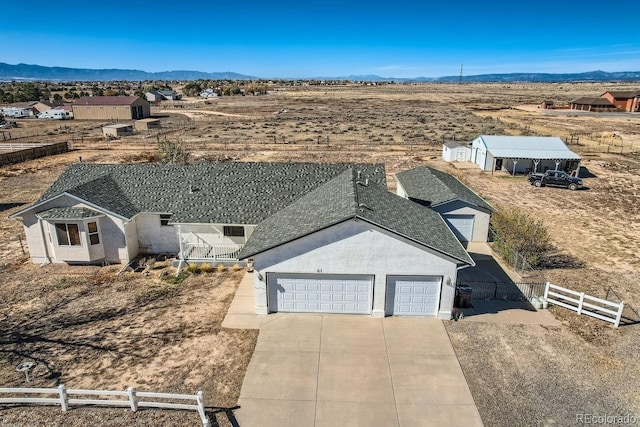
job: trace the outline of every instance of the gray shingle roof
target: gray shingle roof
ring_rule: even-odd
[[[366,221],[458,260],[462,263],[473,265],[473,261],[438,213],[389,192],[385,187],[370,182],[364,186],[364,173],[359,180],[356,171],[345,171],[340,175],[268,218],[257,226],[241,252],[240,257],[247,258],[344,221],[356,218]]]
[[[83,219],[94,218],[98,217],[103,216],[103,214],[93,210],[85,208],[75,208],[65,207],[63,208],[52,208],[43,212],[38,213],[37,216],[42,219],[51,220],[51,219],[70,220]]]
[[[172,223],[257,224],[310,191],[327,182],[348,169],[361,170],[369,176],[372,183],[386,187],[385,169],[383,164],[267,163],[222,162],[186,165],[148,164],[75,164],[68,167],[35,204],[40,204],[63,193],[68,193],[97,206],[128,219],[141,212],[160,213],[172,213]]]
[[[396,174],[396,178],[406,192],[409,198],[428,202],[432,206],[455,200],[460,200],[492,211],[496,211],[489,203],[452,175],[426,166],[423,166]]]

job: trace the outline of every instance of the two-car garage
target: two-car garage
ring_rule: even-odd
[[[353,314],[371,314],[373,304],[374,282],[374,275],[303,274],[271,273],[267,275],[268,303],[269,312],[328,313]],[[442,281],[442,276],[396,276],[386,276],[386,315],[421,316],[437,316],[439,307]]]

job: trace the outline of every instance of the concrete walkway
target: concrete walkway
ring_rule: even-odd
[[[371,426],[483,426],[482,422],[443,324],[439,319],[392,317],[379,319],[363,316],[300,314],[253,315],[252,275],[247,273],[223,323],[223,327],[260,328],[258,342],[245,377],[235,415],[240,427]]]

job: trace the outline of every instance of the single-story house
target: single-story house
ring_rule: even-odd
[[[156,102],[166,100],[180,100],[183,96],[173,90],[167,89],[161,90],[151,90],[145,94],[146,100],[150,102]]]
[[[461,162],[465,161],[469,161],[471,156],[471,147],[469,143],[464,143],[453,140],[443,143],[443,150],[442,157],[445,161],[450,162],[457,161]]]
[[[114,124],[112,125],[107,125],[102,127],[102,131],[104,136],[111,137],[116,137],[129,135],[133,134],[133,126],[130,124]]]
[[[625,111],[630,112],[640,112],[640,91],[608,91],[601,95],[601,98],[605,99],[609,101],[616,107]]]
[[[495,210],[488,202],[452,175],[427,166],[423,166],[395,174],[397,185],[396,194],[430,208],[440,214],[459,240],[463,242],[488,242],[490,217]]]
[[[560,138],[556,137],[481,135],[472,141],[471,156],[471,161],[476,164],[484,171],[504,170],[513,174],[543,171],[550,169],[575,170],[579,167],[580,158],[576,153],[572,152]]]
[[[150,117],[150,106],[149,102],[137,96],[85,96],[76,100],[73,105],[73,114],[75,119],[80,120],[112,120],[119,121],[136,120]]]
[[[602,111],[613,110],[617,107],[611,102],[608,99],[596,97],[583,97],[569,101],[570,109],[574,110],[589,111]]]
[[[237,263],[251,259],[255,270],[256,312],[264,314],[279,311],[369,314],[375,316],[398,314],[450,318],[458,269],[473,265],[473,261],[437,212],[393,194],[387,191],[384,166],[380,164],[268,163],[225,163],[182,165],[141,164],[107,165],[79,163],[69,166],[49,189],[33,204],[11,215],[22,218],[32,261],[38,263],[127,263],[139,254],[174,254],[181,262]]]
[[[205,98],[216,98],[220,95],[212,88],[206,88],[200,93],[200,97]]]
[[[543,100],[538,106],[538,108],[543,109],[553,109],[555,108],[554,101],[547,100]]]

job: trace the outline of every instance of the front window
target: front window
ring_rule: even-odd
[[[55,226],[58,243],[58,245],[63,246],[81,246],[78,225],[76,224],[56,223]]]
[[[224,226],[223,233],[224,231],[224,236],[233,237],[244,237],[245,233],[244,232],[244,227],[242,226]]]
[[[99,235],[98,230],[97,223],[95,222],[89,222],[87,225],[88,232],[90,244],[92,245],[96,245],[100,243]]]

